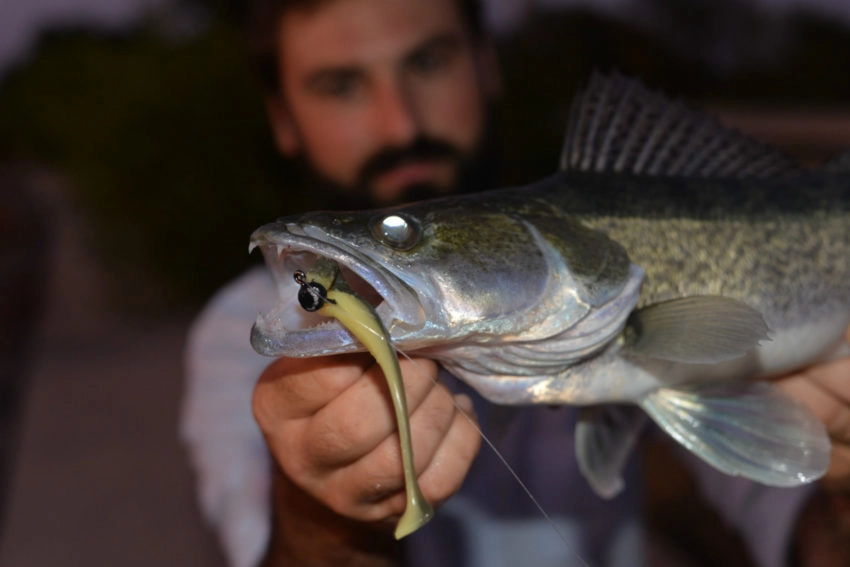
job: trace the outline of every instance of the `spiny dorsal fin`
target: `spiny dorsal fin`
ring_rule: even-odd
[[[640,82],[617,73],[605,75],[594,72],[586,89],[578,94],[573,101],[560,167],[564,170],[700,177],[778,177],[801,172],[802,168],[793,160],[771,147],[724,126],[715,118],[691,108],[679,100],[672,100],[661,93],[649,89]]]

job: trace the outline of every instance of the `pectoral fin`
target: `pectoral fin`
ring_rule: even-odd
[[[647,420],[647,416],[640,407],[629,405],[611,405],[582,408],[575,432],[576,455],[579,467],[586,480],[597,494],[603,498],[612,498],[620,492],[624,485],[621,472]]]
[[[720,296],[693,296],[654,304],[634,312],[630,317],[626,326],[623,353],[691,364],[712,364],[741,357],[764,340],[769,339],[767,326],[760,312],[739,301]]]
[[[726,474],[742,476],[772,486],[796,486],[815,480],[824,474],[829,464],[830,443],[823,425],[810,411],[783,395],[769,384],[758,382],[735,382],[718,385],[693,387],[688,389],[660,389],[645,397],[640,404],[659,426],[684,446]]]

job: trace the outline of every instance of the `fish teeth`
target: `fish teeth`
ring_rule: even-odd
[[[334,320],[325,320],[312,324],[305,327],[300,328],[299,332],[311,331],[333,329],[339,329],[340,325]]]

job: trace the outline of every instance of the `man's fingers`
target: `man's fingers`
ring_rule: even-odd
[[[798,373],[779,380],[779,386],[794,399],[810,408],[824,424],[832,444],[830,465],[822,481],[824,487],[832,491],[850,493],[850,358],[844,358],[810,367]]]
[[[317,358],[281,358],[272,363],[262,374],[254,390],[253,403],[254,413],[261,427],[268,421],[274,421],[307,417],[312,415],[358,380],[372,363],[373,359],[368,354],[356,353]]]
[[[270,365],[256,386],[253,403],[255,416],[280,467],[296,484],[335,511],[347,517],[365,521],[382,520],[402,512],[406,504],[397,421],[385,375],[369,355],[354,354],[320,359],[282,359]],[[429,500],[441,502],[459,488],[480,444],[477,430],[457,410],[450,392],[436,382],[438,366],[428,359],[400,360],[413,442],[415,472],[423,479],[422,491]],[[472,411],[467,399],[461,399],[466,411]]]
[[[456,410],[450,393],[441,387],[430,394],[411,420],[413,434],[414,456],[420,487],[426,499],[433,504],[439,504],[459,489],[480,445],[480,437],[472,419],[465,417]],[[336,470],[314,489],[320,491],[319,498],[339,513],[365,521],[372,521],[400,514],[405,509],[406,497],[398,435],[393,434],[382,441],[378,447],[362,459],[345,468]],[[471,407],[466,406],[467,413],[471,413]]]
[[[468,471],[480,448],[481,436],[473,410],[471,400],[463,395],[457,397],[458,404],[463,411],[454,411],[452,424],[419,480],[425,498],[434,505],[438,505],[459,490]]]
[[[361,503],[371,505],[404,488],[403,472],[400,442],[394,421],[388,428],[380,442],[367,454],[349,466],[331,473],[338,482],[345,485],[343,492],[350,494]],[[410,417],[415,472],[418,476],[427,468],[453,424],[455,410],[451,395],[443,386],[430,388],[427,396]]]
[[[821,480],[823,487],[828,491],[839,494],[843,494],[850,499],[850,445],[846,444],[834,444],[832,448],[830,466],[826,474]]]
[[[310,440],[310,455],[316,467],[328,469],[346,466],[374,450],[397,430],[397,420],[384,374],[376,364],[362,377],[315,414],[306,433]],[[435,378],[437,371],[433,361],[419,361],[422,365],[413,371],[405,369],[404,387],[408,411],[412,418],[426,398],[437,388]]]

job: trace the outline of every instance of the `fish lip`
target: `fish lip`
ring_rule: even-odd
[[[338,241],[317,227],[306,224],[279,221],[261,227],[252,234],[249,251],[258,248],[262,251],[278,292],[280,302],[269,311],[260,315],[252,328],[251,343],[257,352],[271,356],[315,356],[363,349],[358,341],[344,328],[335,321],[313,314],[307,314],[300,306],[297,299],[297,288],[293,278],[296,269],[308,271],[314,261],[321,257],[333,260],[347,273],[346,278],[353,274],[380,296],[381,302],[375,307],[379,317],[391,334],[419,329],[426,323],[424,310],[416,293],[406,284],[380,263],[344,241]]]

